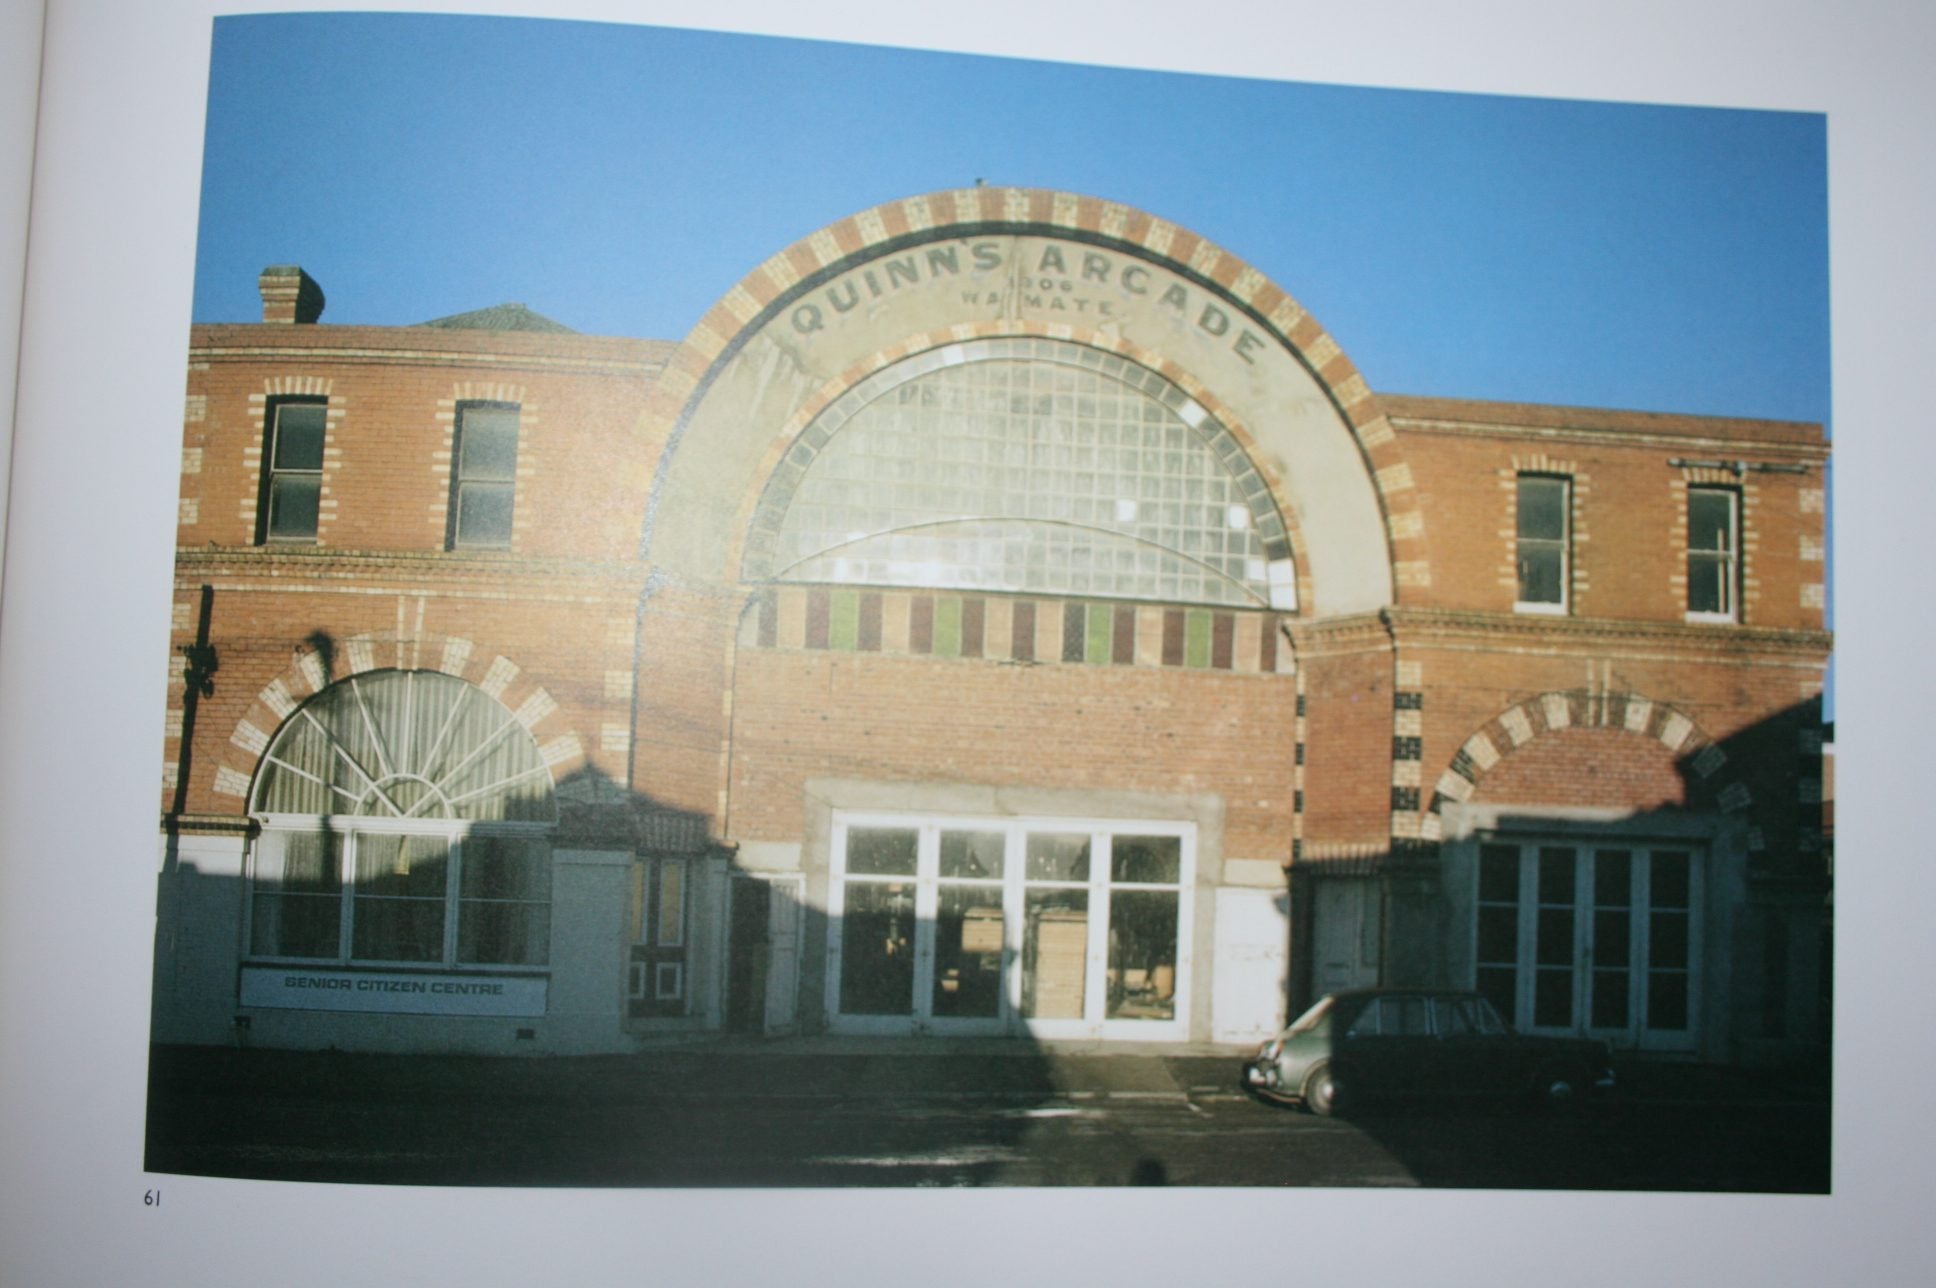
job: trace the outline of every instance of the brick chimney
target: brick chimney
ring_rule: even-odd
[[[263,303],[263,322],[273,324],[314,324],[325,307],[325,298],[320,286],[297,265],[274,265],[265,268],[259,278],[259,288]]]

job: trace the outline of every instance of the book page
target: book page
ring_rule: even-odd
[[[1514,0],[1348,7],[1213,0],[1183,10],[1146,1],[1049,7],[1001,1],[940,15],[881,0],[824,13],[749,1],[708,7],[568,0],[543,16],[678,25],[969,53],[1334,84],[1812,112],[1828,114],[1834,379],[1837,690],[1846,864],[1837,898],[1837,1058],[1853,1075],[1836,1102],[1834,1194],[1824,1197],[1459,1192],[1093,1191],[658,1191],[335,1186],[146,1174],[142,1166],[166,685],[182,663],[169,649],[185,359],[192,316],[212,23],[230,8],[191,0],[53,0],[47,22],[0,629],[0,813],[8,825],[0,910],[0,1264],[20,1282],[550,1281],[592,1277],[721,1283],[800,1273],[813,1282],[907,1282],[914,1252],[931,1250],[920,1278],[1192,1282],[1250,1274],[1473,1282],[1552,1276],[1583,1283],[1907,1281],[1929,1252],[1919,1183],[1931,1141],[1917,1111],[1932,1044],[1912,1005],[1930,954],[1920,915],[1932,882],[1912,843],[1920,759],[1904,750],[1925,721],[1921,634],[1919,432],[1911,383],[1927,359],[1930,94],[1921,64],[1932,20],[1894,5],[1605,5],[1574,13]],[[525,14],[525,6],[424,3],[413,12]],[[812,210],[794,221],[801,235],[853,210]],[[814,168],[851,154],[833,140]]]

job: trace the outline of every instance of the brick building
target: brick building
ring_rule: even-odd
[[[1205,240],[1137,210],[1058,193],[981,188],[892,202],[812,234],[734,284],[681,344],[580,336],[514,305],[400,329],[319,325],[322,291],[295,267],[264,272],[262,322],[194,328],[187,399],[155,987],[156,1040],[409,1050],[606,1051],[717,1029],[1239,1041],[1266,1034],[1315,992],[1372,981],[1476,984],[1524,1029],[1604,1034],[1617,1046],[1734,1060],[1782,1058],[1823,1040],[1820,690],[1824,671],[1824,439],[1820,426],[1379,395],[1285,291]]]

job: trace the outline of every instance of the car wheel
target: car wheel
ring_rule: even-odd
[[[1303,1099],[1305,1107],[1312,1113],[1321,1116],[1332,1116],[1338,1113],[1344,1101],[1343,1091],[1338,1079],[1334,1076],[1330,1064],[1326,1062],[1320,1064],[1309,1072],[1303,1086]]]

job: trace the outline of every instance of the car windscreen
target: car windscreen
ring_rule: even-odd
[[[1334,999],[1328,995],[1314,1004],[1286,1029],[1284,1035],[1289,1036],[1310,1032],[1314,1030],[1328,1018]]]

